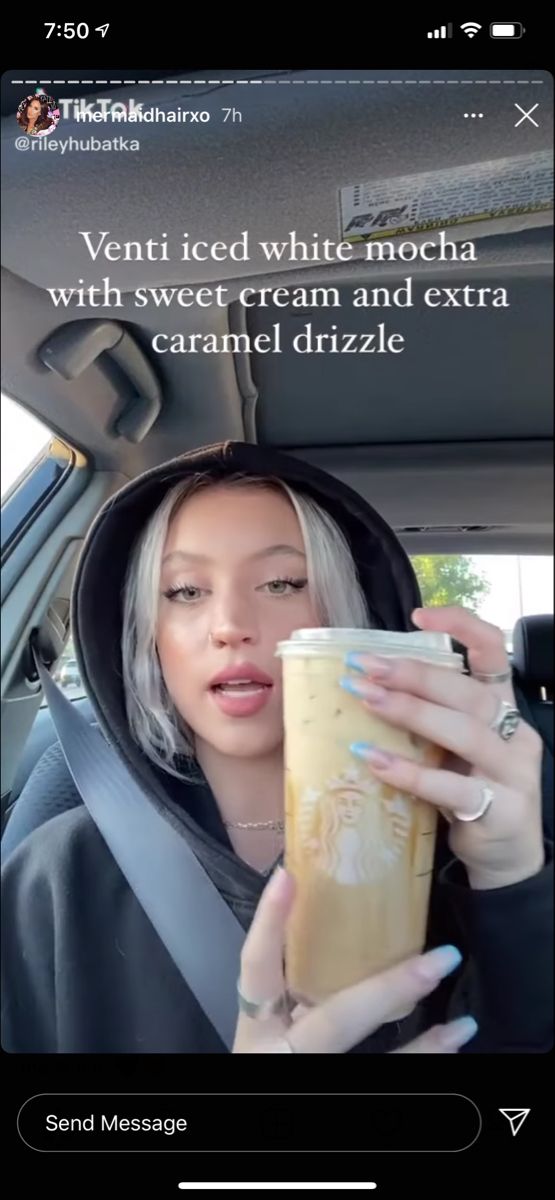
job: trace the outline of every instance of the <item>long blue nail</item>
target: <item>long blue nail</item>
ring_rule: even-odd
[[[361,688],[361,686],[358,681],[348,677],[344,677],[339,680],[340,686],[345,690],[355,695],[359,696],[364,695],[364,691]]]
[[[462,955],[456,946],[449,944],[436,948],[425,955],[418,964],[418,972],[427,980],[442,979],[454,971],[462,961]]]
[[[360,656],[354,652],[349,652],[345,657],[345,665],[353,669],[364,673],[365,669]]]
[[[474,1037],[478,1031],[478,1025],[475,1019],[470,1016],[465,1016],[451,1022],[441,1030],[441,1043],[448,1049],[455,1049],[464,1045]]]
[[[359,742],[350,744],[350,751],[356,756],[361,758],[375,767],[385,769],[393,765],[395,761],[395,756],[370,743]]]
[[[375,748],[372,743],[362,742],[352,742],[349,747],[350,751],[355,755],[364,759],[369,751],[373,750]]]
[[[364,682],[348,677],[340,678],[340,686],[345,690],[366,701],[373,706],[382,704],[387,698],[387,690],[369,681]]]

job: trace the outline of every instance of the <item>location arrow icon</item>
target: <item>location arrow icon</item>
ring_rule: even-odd
[[[514,1137],[518,1133],[524,1122],[531,1110],[529,1108],[525,1109],[507,1108],[509,1109],[499,1109],[500,1113],[507,1118],[511,1126],[512,1134]]]

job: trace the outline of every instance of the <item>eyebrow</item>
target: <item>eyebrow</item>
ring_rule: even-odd
[[[294,555],[306,561],[306,556],[302,551],[295,547],[287,544],[278,544],[259,550],[249,557],[249,561],[254,561],[277,555]],[[206,563],[211,561],[209,556],[189,552],[181,550],[176,550],[165,556],[161,565],[177,560],[188,561],[200,563]]]

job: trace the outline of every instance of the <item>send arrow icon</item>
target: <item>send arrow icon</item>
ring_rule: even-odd
[[[518,1133],[524,1122],[531,1110],[529,1108],[523,1109],[509,1108],[511,1109],[499,1109],[499,1112],[507,1118],[511,1126],[512,1134],[514,1137]]]

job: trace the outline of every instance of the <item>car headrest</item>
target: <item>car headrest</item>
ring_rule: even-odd
[[[524,687],[530,687],[536,689],[545,688],[550,697],[553,692],[554,670],[554,615],[538,615],[519,618],[514,628],[513,639],[513,665]]]

